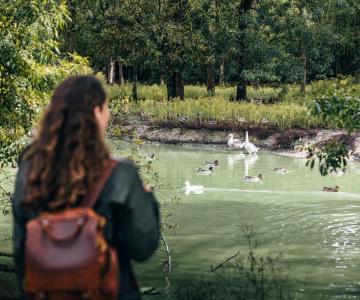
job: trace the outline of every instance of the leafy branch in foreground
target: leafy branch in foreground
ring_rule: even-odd
[[[349,135],[354,131],[360,129],[360,97],[355,97],[347,96],[343,90],[338,90],[331,95],[325,95],[314,101],[313,105],[310,110],[310,112],[313,116],[318,117],[324,121],[333,125],[340,129],[345,129]],[[343,171],[346,169],[347,161],[350,151],[349,146],[342,141],[333,141],[322,147],[310,146],[308,149],[308,159],[306,165],[313,169],[315,165],[315,160],[318,159],[319,163],[319,172],[324,176],[328,174],[332,170],[342,169]]]
[[[329,171],[333,170],[335,171],[339,169],[345,172],[347,164],[347,160],[349,157],[348,152],[349,154],[348,146],[343,143],[334,141],[328,144],[322,149],[319,149],[315,147],[311,146],[308,149],[308,161],[306,162],[306,166],[310,166],[311,169],[314,169],[316,157],[319,162],[319,169],[320,173],[324,176],[328,175]]]

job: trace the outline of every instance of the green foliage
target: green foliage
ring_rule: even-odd
[[[12,189],[15,182],[15,175],[12,174],[11,170],[1,170],[0,175],[0,215],[6,215],[10,214],[11,210],[11,201],[10,201]]]
[[[356,85],[351,88],[350,87],[351,78],[340,80],[334,84],[320,97],[315,98],[311,108],[311,114],[325,122],[329,122],[338,128],[345,129],[350,133],[360,128],[360,96],[349,96],[349,94],[358,94],[358,86]],[[309,153],[310,158],[307,165],[313,168],[315,164],[315,159],[317,158],[319,162],[319,170],[322,175],[327,175],[330,170],[346,170],[346,161],[349,157],[349,149],[347,145],[339,141],[335,141],[320,149],[314,147],[309,149],[310,155]]]
[[[15,142],[28,133],[38,119],[39,114],[48,101],[50,93],[59,81],[72,74],[82,73],[91,71],[87,60],[75,54],[59,55],[59,48],[58,33],[68,19],[66,1],[49,0],[45,1],[35,0],[30,2],[21,0],[2,2],[0,4],[0,91],[0,161],[1,167],[6,163],[14,163],[16,157],[22,149],[21,142]]]
[[[312,108],[312,114],[319,117],[325,121],[330,121],[338,127],[344,129],[348,130],[350,132],[360,128],[360,97],[353,97],[344,95],[341,91],[336,91],[332,96],[325,95],[318,99],[316,99]]]
[[[273,126],[281,129],[298,128],[313,128],[326,127],[328,124],[308,115],[306,107],[295,104],[285,104],[263,105],[252,103],[233,103],[218,97],[212,98],[202,98],[195,101],[194,99],[186,99],[185,101],[159,102],[147,100],[140,103],[141,108],[150,118],[155,123],[169,126],[173,126],[199,128],[221,128],[238,129],[254,125],[265,126]]]
[[[132,0],[118,1],[88,0],[84,1],[70,0],[67,2],[71,21],[62,34],[64,42],[62,46],[65,51],[76,51],[82,55],[89,56],[94,67],[102,71],[108,69],[109,61],[116,59],[127,68],[127,79],[134,80],[137,75],[142,82],[159,83],[161,78],[168,80],[171,73],[181,72],[186,82],[191,84],[205,83],[206,70],[210,69],[216,79],[220,78],[220,65],[225,66],[225,78],[227,82],[236,82],[241,78],[251,84],[305,83],[339,74],[356,74],[360,69],[360,40],[357,30],[359,23],[360,8],[355,2],[332,0],[319,1],[289,0],[278,1],[274,0],[232,0],[228,1],[206,0],[183,0],[179,1],[167,0],[160,1],[156,0],[142,1]],[[242,10],[247,4],[249,9]],[[239,66],[240,57],[243,63]]]
[[[347,160],[349,157],[348,155],[349,151],[348,147],[344,144],[336,142],[332,142],[328,144],[322,149],[318,149],[314,147],[308,147],[309,155],[308,153],[309,158],[307,162],[306,161],[306,166],[308,166],[312,169],[314,168],[316,159],[318,160],[320,174],[324,176],[328,175],[329,171],[335,171],[339,170],[344,171],[346,170]]]

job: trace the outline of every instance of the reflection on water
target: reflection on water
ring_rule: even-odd
[[[156,153],[158,159],[154,164],[163,182],[177,188],[169,192],[181,197],[181,203],[172,219],[179,227],[175,234],[168,233],[168,238],[174,252],[174,259],[178,265],[172,276],[175,282],[182,282],[188,280],[190,274],[194,276],[208,274],[211,260],[220,260],[247,246],[239,228],[240,224],[250,224],[259,229],[257,237],[264,253],[283,253],[286,263],[290,266],[289,281],[300,294],[299,299],[343,298],[350,293],[360,293],[358,282],[360,282],[360,191],[358,165],[350,165],[347,172],[340,177],[321,177],[317,169],[311,170],[305,166],[306,160],[283,157],[262,152],[257,155],[250,155],[223,149],[214,150],[183,148],[171,146],[154,148],[147,145],[146,151]],[[193,170],[205,160],[212,161],[218,159],[221,165],[209,176],[196,176]],[[265,176],[262,184],[248,184],[243,181],[244,176],[260,174]],[[339,185],[342,192],[332,193],[323,192],[322,187]],[[278,167],[285,168],[290,171],[284,177],[272,171]],[[198,190],[182,188],[185,181],[189,181],[190,186],[202,187]],[[149,273],[145,272],[140,274],[144,280],[155,280]],[[155,270],[156,264],[149,263],[148,270]]]

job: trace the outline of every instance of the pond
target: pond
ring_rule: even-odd
[[[171,195],[175,194],[182,199],[176,209],[171,221],[179,225],[175,232],[166,233],[172,251],[172,255],[175,265],[171,278],[173,285],[185,284],[210,273],[211,262],[217,264],[232,256],[238,251],[246,251],[247,245],[242,226],[246,225],[255,227],[258,253],[266,255],[283,254],[283,261],[288,267],[287,275],[289,284],[297,299],[339,298],[343,299],[356,298],[360,293],[360,184],[360,166],[354,164],[350,165],[346,173],[338,177],[321,177],[317,169],[311,170],[305,166],[306,160],[285,157],[261,151],[256,157],[218,148],[197,148],[173,146],[144,146],[144,153],[155,153],[154,168],[159,172],[162,183],[172,186],[174,190],[165,191],[158,197],[167,203],[164,194]],[[160,273],[160,257],[156,257],[139,269],[141,281],[147,285],[164,285]],[[220,165],[211,176],[197,175],[194,171],[206,161],[218,160]],[[185,181],[189,181],[191,185],[204,186],[203,193],[186,195]],[[243,180],[245,175],[256,175],[262,173],[264,178],[262,183],[248,183]],[[322,192],[323,186],[340,186],[340,191],[336,193]],[[285,167],[289,172],[283,175],[272,172],[275,167]]]
[[[141,152],[155,154],[154,169],[158,172],[164,188],[157,196],[163,203],[163,208],[173,210],[170,221],[179,226],[173,231],[168,231],[165,235],[171,249],[174,266],[170,279],[173,287],[188,284],[214,274],[209,270],[212,262],[215,266],[239,251],[246,253],[247,242],[243,228],[247,226],[255,229],[258,243],[256,250],[258,254],[276,256],[282,252],[282,263],[287,266],[287,282],[296,299],[356,299],[360,293],[360,186],[358,182],[360,178],[360,166],[355,164],[350,165],[346,173],[338,177],[322,177],[316,169],[312,171],[305,166],[305,160],[285,157],[267,152],[261,152],[255,157],[222,148],[213,148],[182,146],[144,145]],[[136,267],[141,286],[165,287],[166,286],[160,265],[165,256],[159,251],[152,259]],[[220,164],[211,175],[207,176],[197,174],[194,170],[202,166],[204,161],[218,160]],[[1,239],[10,234],[10,217],[0,217]],[[263,174],[263,181],[259,183],[249,183],[244,181],[245,174],[254,175]],[[204,186],[198,193],[186,193],[185,181],[189,181],[191,185]],[[322,192],[323,186],[340,186],[340,191],[336,193]],[[285,167],[289,172],[283,175],[272,172],[275,167]],[[10,251],[9,240],[0,244],[0,251]],[[181,199],[177,205],[170,205],[172,196],[177,196]],[[149,299],[159,299],[163,297],[149,297]],[[128,147],[121,142],[120,148]]]

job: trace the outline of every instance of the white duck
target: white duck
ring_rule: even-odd
[[[186,180],[185,185],[185,194],[188,195],[191,193],[197,194],[201,194],[204,193],[204,187],[202,186],[191,186],[188,180],[187,182]]]
[[[253,144],[249,142],[248,133],[248,131],[246,131],[245,136],[246,134],[246,138],[243,146],[248,153],[251,154],[256,154],[259,149],[258,147],[257,147]]]
[[[234,139],[233,134],[229,134],[228,136],[228,140],[227,143],[228,147],[232,147],[242,149],[244,145],[244,141],[243,143],[240,139]]]
[[[244,179],[246,182],[261,182],[263,178],[262,174],[257,175],[259,176],[245,176]]]

